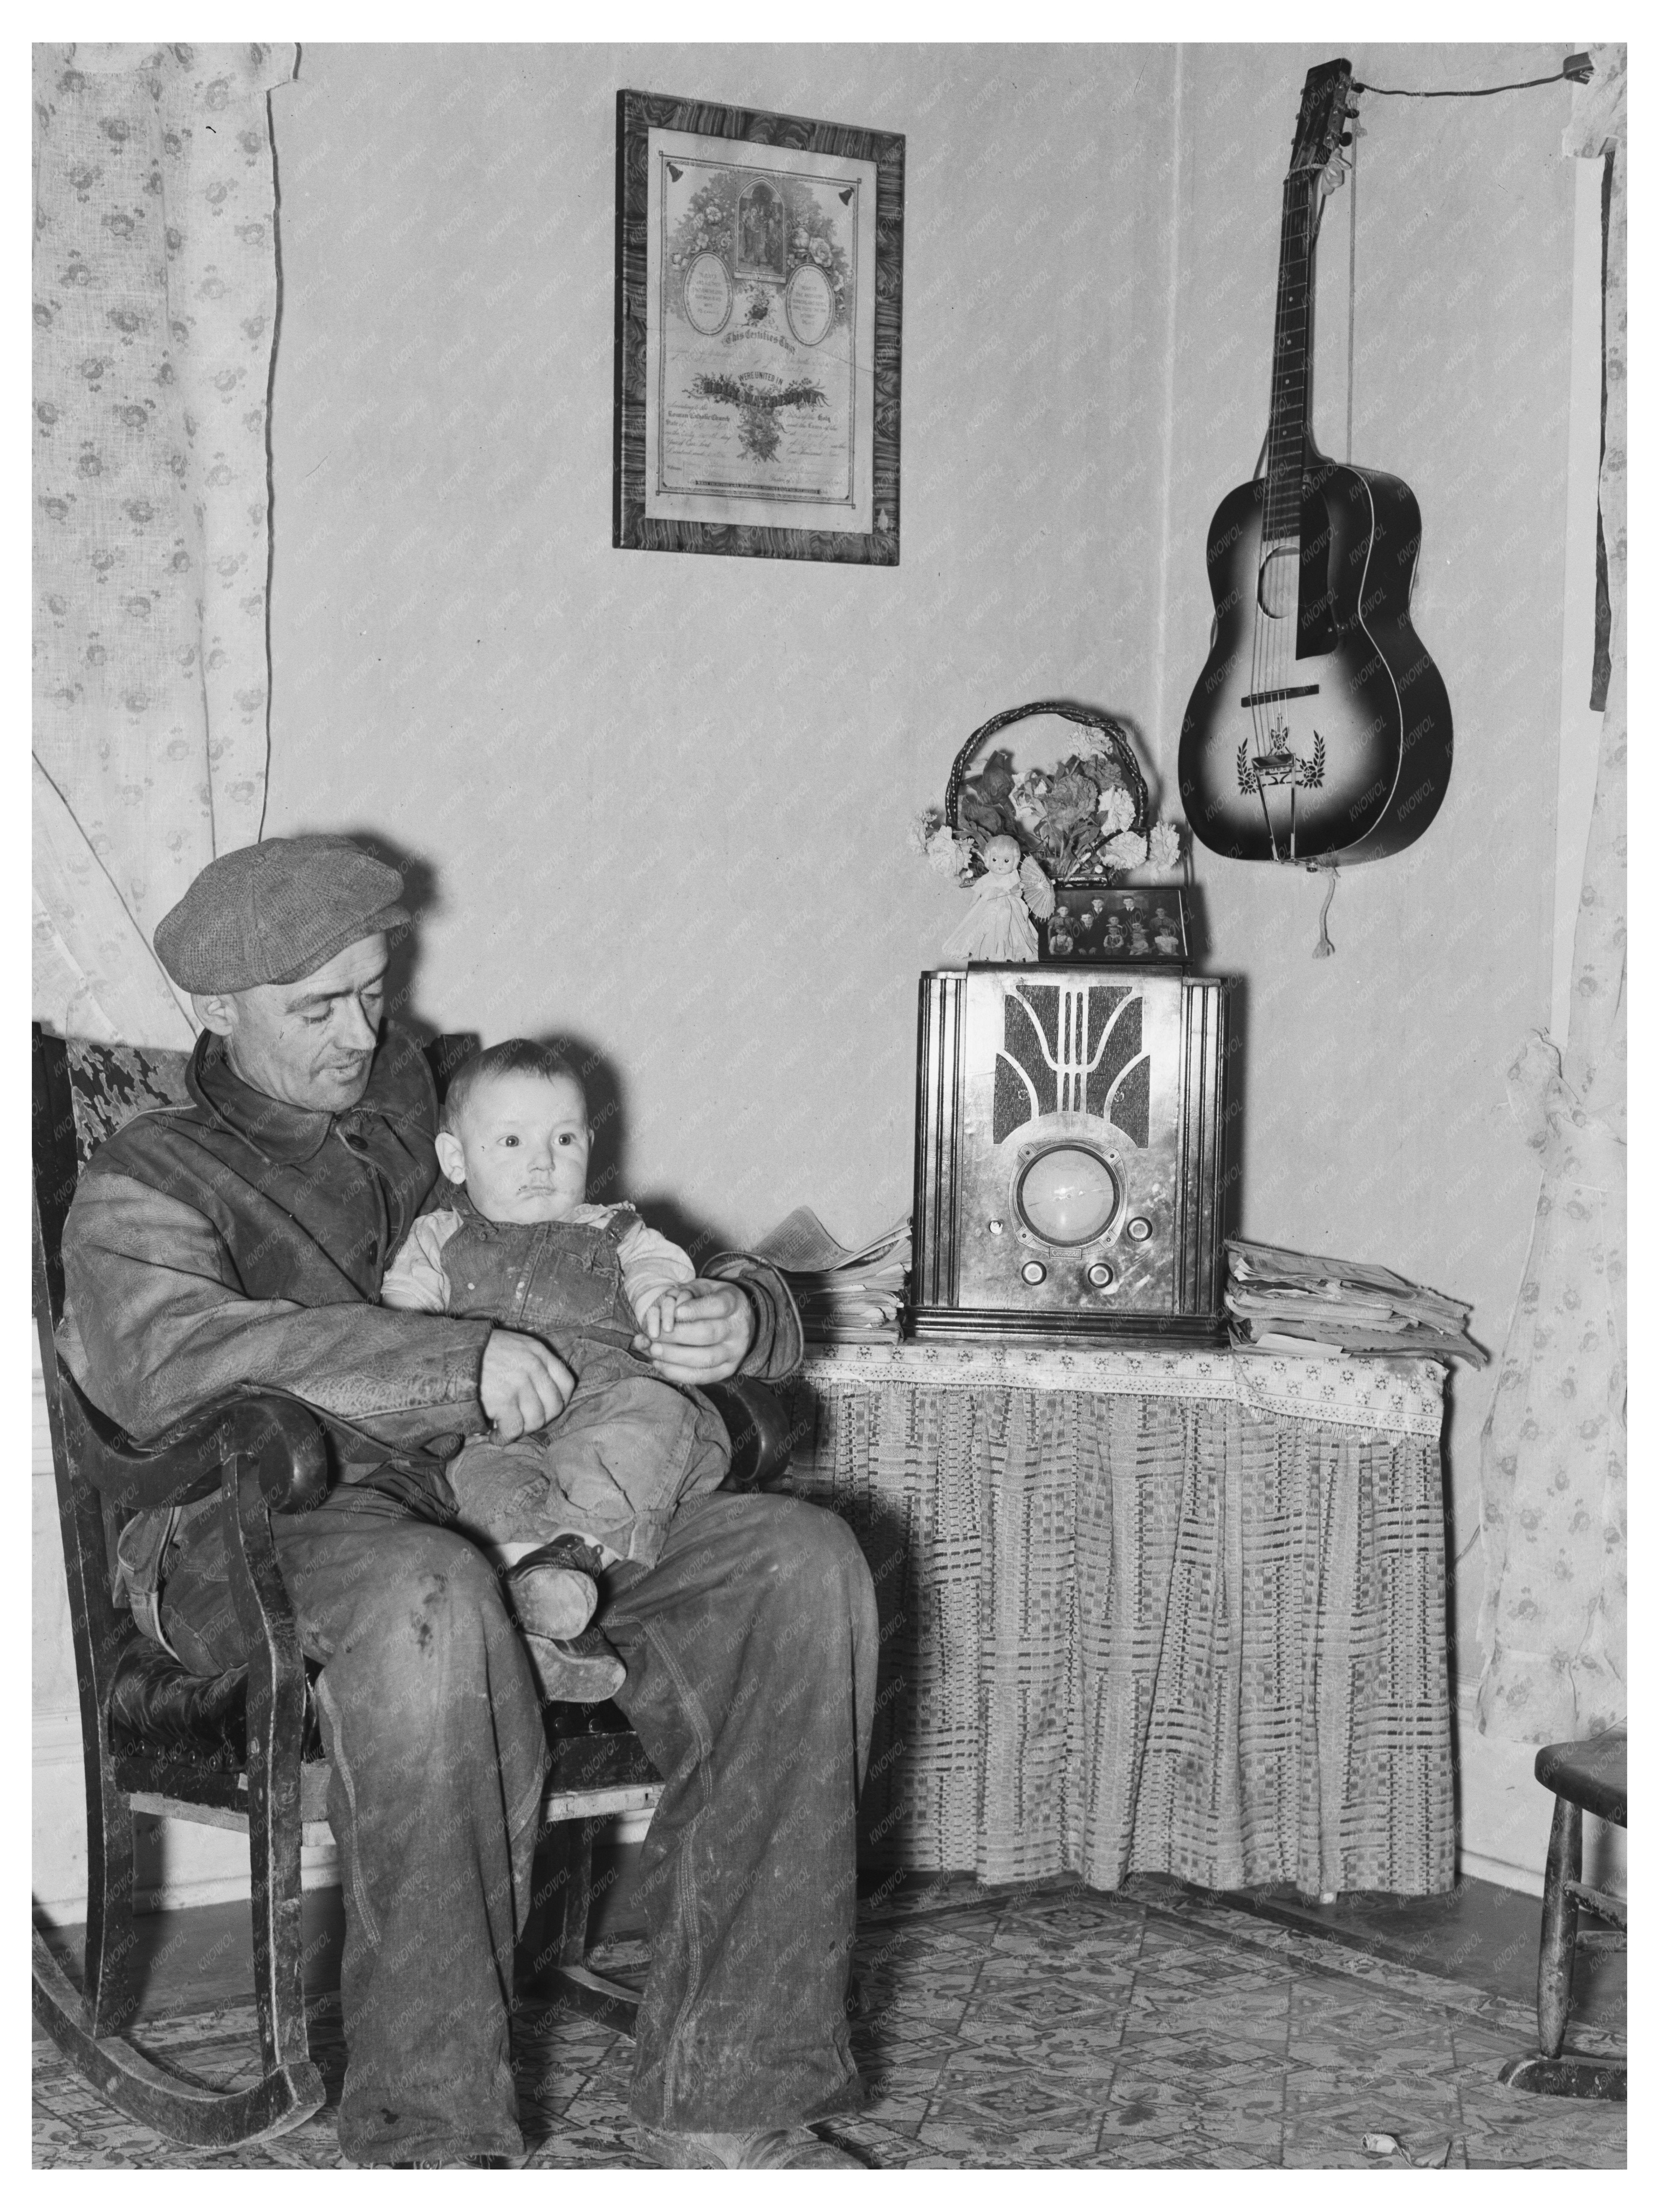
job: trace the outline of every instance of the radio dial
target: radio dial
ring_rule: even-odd
[[[1109,1287],[1115,1280],[1114,1271],[1109,1265],[1103,1261],[1098,1261],[1090,1266],[1087,1271],[1087,1281],[1097,1289],[1104,1289]]]
[[[987,1224],[988,1233],[994,1236],[1001,1236],[1005,1230],[1005,1223],[1000,1218],[992,1218]]]
[[[1127,1224],[1127,1234],[1131,1239],[1138,1243],[1144,1243],[1151,1237],[1152,1232],[1150,1222],[1143,1217],[1137,1217],[1130,1219]]]
[[[1024,1263],[1020,1270],[1022,1279],[1027,1284],[1034,1286],[1041,1284],[1046,1279],[1047,1269],[1042,1262],[1032,1260]]]
[[[1016,1179],[1013,1208],[1026,1228],[1046,1245],[1076,1246],[1088,1245],[1108,1230],[1119,1202],[1119,1185],[1105,1159],[1089,1145],[1063,1139],[1035,1152]]]

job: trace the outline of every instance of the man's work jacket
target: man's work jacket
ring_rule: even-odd
[[[66,1363],[94,1402],[139,1443],[155,1439],[211,1398],[239,1384],[273,1384],[337,1418],[331,1459],[341,1480],[374,1479],[386,1463],[445,1454],[489,1427],[478,1396],[481,1361],[492,1322],[388,1310],[376,1304],[383,1272],[437,1183],[434,1085],[422,1052],[408,1033],[388,1023],[362,1100],[341,1115],[301,1109],[265,1097],[236,1076],[216,1034],[199,1038],[187,1075],[191,1105],[139,1115],[95,1152],[82,1175],[63,1235],[67,1310],[58,1341]],[[764,1263],[733,1255],[710,1271],[742,1282],[757,1323],[743,1373],[774,1380],[791,1371],[800,1356],[799,1323],[786,1286]],[[129,1591],[143,1624],[155,1630],[154,1591],[170,1515],[138,1515],[120,1545]]]

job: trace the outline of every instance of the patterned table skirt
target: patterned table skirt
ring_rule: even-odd
[[[1445,1638],[1439,1366],[1429,1362],[1272,1359],[1226,1353],[1019,1351],[883,1345],[817,1352],[788,1390],[801,1431],[789,1486],[843,1515],[860,1538],[875,1577],[884,1636],[874,1738],[860,1820],[866,1863],[970,1870],[988,1883],[1071,1873],[1109,1890],[1133,1871],[1160,1871],[1218,1889],[1291,1881],[1306,1891],[1442,1892],[1454,1881],[1453,1787]]]

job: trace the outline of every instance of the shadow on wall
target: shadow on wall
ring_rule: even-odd
[[[594,1204],[633,1203],[648,1224],[685,1250],[696,1264],[731,1245],[732,1238],[668,1195],[635,1191],[628,1170],[627,1147],[626,1081],[607,1054],[584,1036],[567,1032],[544,1033],[537,1040],[560,1052],[576,1070],[586,1094],[592,1139],[586,1196]]]
[[[412,927],[393,934],[386,978],[386,1011],[423,1044],[429,1043],[439,1032],[414,1010],[415,976],[418,961],[420,926],[423,919],[443,908],[434,864],[377,830],[354,825],[330,825],[319,830],[308,825],[284,834],[295,836],[324,834],[344,836],[402,874],[404,884],[402,898],[414,919]]]
[[[591,1203],[613,1203],[625,1198],[635,1204],[650,1225],[686,1249],[695,1263],[732,1245],[732,1237],[665,1194],[634,1192],[627,1168],[626,1080],[604,1052],[586,1037],[565,1033],[542,1033],[536,1040],[560,1051],[577,1070],[586,1091],[593,1142],[587,1188]],[[397,934],[389,951],[386,1010],[423,1044],[431,1044],[440,1031],[415,1008],[421,923],[444,905],[434,864],[377,829],[346,824],[320,832],[306,824],[287,835],[331,834],[346,836],[403,874],[403,900],[415,919],[412,927]],[[504,1041],[463,1032],[457,1036],[454,1062],[442,1070],[443,1079],[481,1046]]]
[[[1224,977],[1226,1032],[1226,1066],[1224,1083],[1221,1212],[1223,1236],[1243,1234],[1245,1214],[1243,1181],[1244,1150],[1242,1139],[1247,1106],[1249,985],[1245,976],[1233,975]],[[1200,907],[1198,916],[1199,938],[1194,967],[1197,973],[1212,972],[1204,957],[1203,919]]]

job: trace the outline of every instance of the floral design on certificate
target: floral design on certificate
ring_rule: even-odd
[[[857,532],[871,530],[875,163],[654,128],[648,132],[646,511],[647,517]]]

